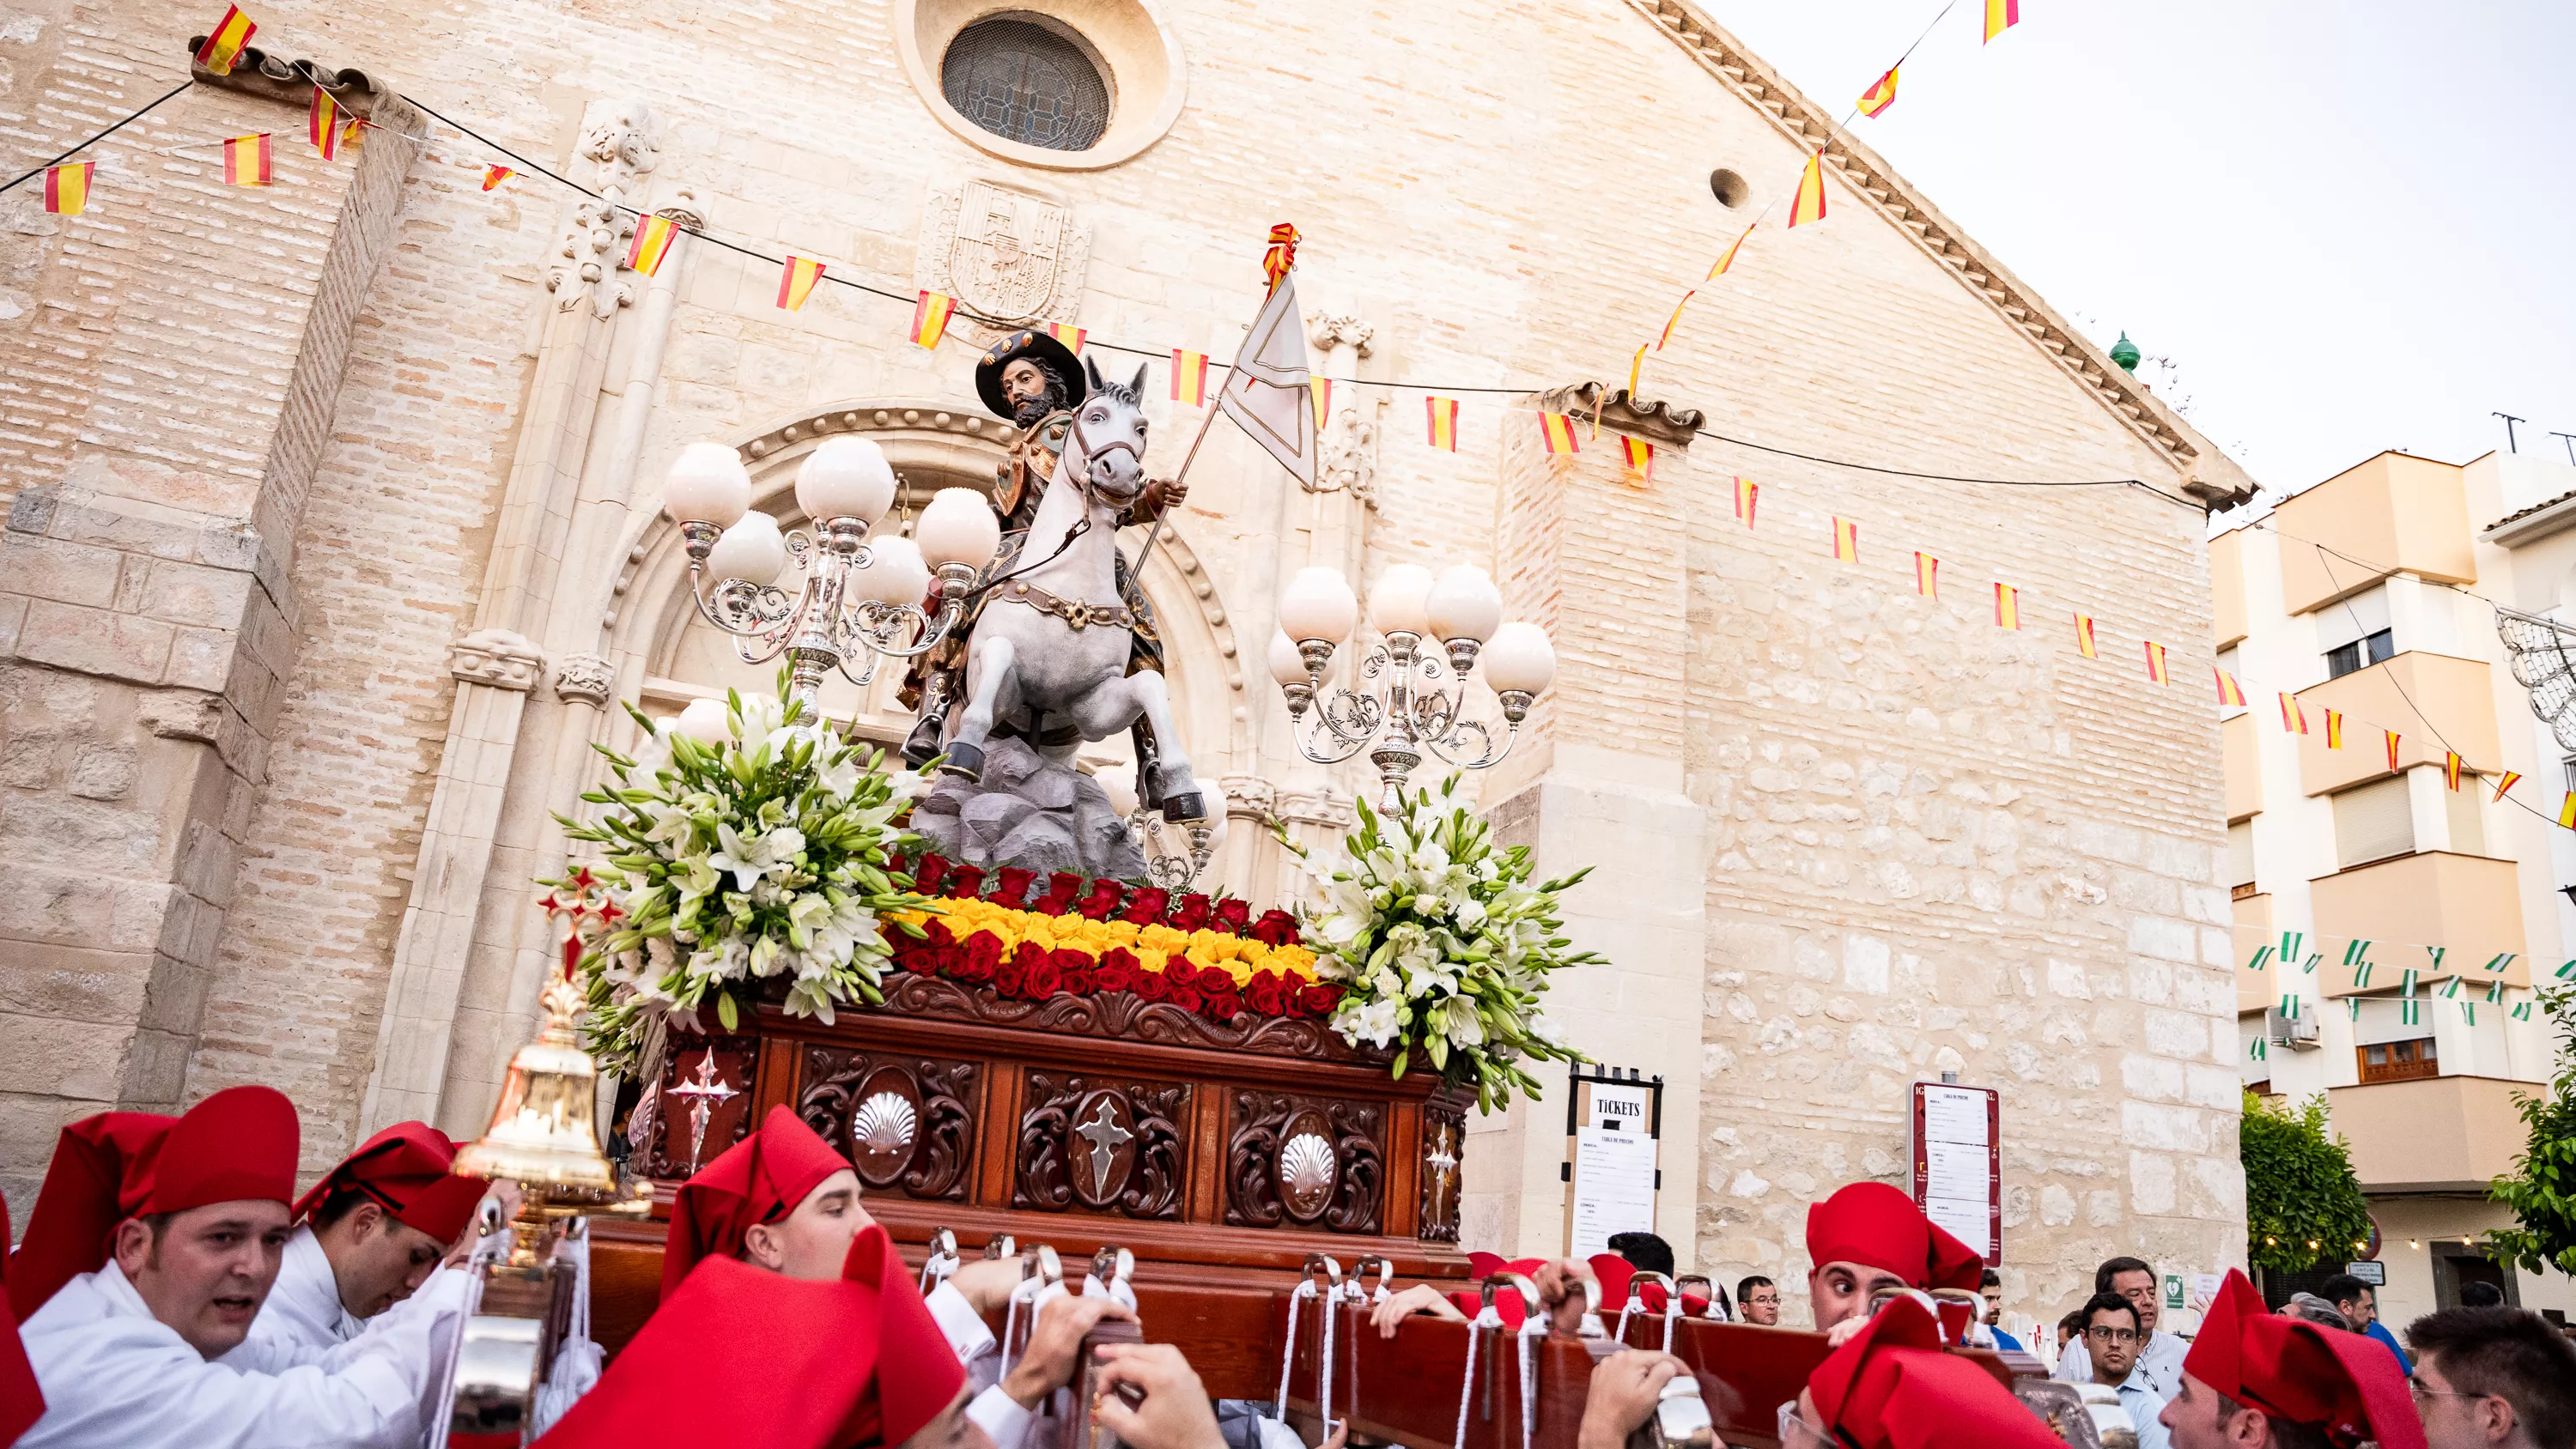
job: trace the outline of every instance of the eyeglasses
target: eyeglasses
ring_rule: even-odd
[[[2100,1326],[2088,1327],[2085,1331],[2087,1337],[2113,1343],[2131,1343],[2137,1341],[2140,1335],[2136,1329]]]
[[[2419,1400],[2435,1397],[2455,1397],[2479,1399],[2502,1396],[2493,1394],[2458,1390],[2438,1389],[2427,1386],[2418,1377],[2410,1376],[2408,1382],[2410,1393]]]

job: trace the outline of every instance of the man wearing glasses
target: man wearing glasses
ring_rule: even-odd
[[[2414,1320],[2406,1335],[2418,1356],[2409,1385],[2431,1449],[2548,1449],[2576,1442],[2576,1345],[2534,1313],[2503,1307],[2449,1309]]]
[[[2165,1401],[2150,1388],[2136,1365],[2143,1338],[2140,1312],[2130,1299],[2114,1292],[2097,1293],[2084,1307],[2082,1338],[2091,1364],[2093,1383],[2113,1388],[2137,1433],[2139,1449],[2170,1449],[2170,1437],[2159,1419]]]
[[[2135,1257],[2115,1257],[2101,1263],[2095,1274],[2095,1293],[2116,1293],[2134,1305],[2144,1334],[2133,1369],[2161,1402],[2170,1401],[2179,1390],[2183,1359],[2190,1345],[2176,1335],[2159,1331],[2160,1308],[2157,1273],[2152,1265]],[[2087,1337],[2077,1336],[2060,1356],[2053,1377],[2059,1381],[2080,1384],[2094,1380]]]

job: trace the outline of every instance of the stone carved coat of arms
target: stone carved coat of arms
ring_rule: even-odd
[[[1043,320],[1069,320],[1079,297],[1090,250],[1090,234],[1065,206],[984,181],[971,179],[958,186],[933,191],[926,212],[921,285],[954,296],[974,312],[1015,327]]]

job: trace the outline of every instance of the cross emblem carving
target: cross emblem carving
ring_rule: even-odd
[[[668,1095],[690,1099],[692,1131],[692,1149],[689,1172],[693,1176],[698,1169],[711,1107],[741,1093],[720,1079],[716,1068],[714,1051],[710,1048],[703,1057],[695,1076],[669,1089]]]
[[[1094,1197],[1103,1196],[1117,1148],[1134,1139],[1134,1133],[1116,1124],[1111,1103],[1105,1098],[1099,1102],[1093,1119],[1076,1129],[1076,1134],[1091,1143],[1089,1154]]]

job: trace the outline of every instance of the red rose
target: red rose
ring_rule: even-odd
[[[1095,921],[1106,920],[1117,910],[1123,900],[1125,888],[1115,880],[1094,880],[1088,895],[1075,906],[1080,915]]]
[[[1136,890],[1129,898],[1126,906],[1119,918],[1129,923],[1141,926],[1160,922],[1170,893],[1162,888],[1144,887]]]
[[[1301,940],[1293,914],[1283,910],[1271,909],[1238,934],[1246,934],[1274,948],[1299,944]]]
[[[1184,896],[1178,906],[1171,911],[1166,923],[1175,929],[1190,933],[1206,927],[1210,917],[1210,898],[1204,894],[1194,893]]]
[[[1185,1011],[1196,1013],[1202,1009],[1204,998],[1196,987],[1187,985],[1176,985],[1169,988],[1165,999]]]
[[[1301,987],[1296,994],[1296,1005],[1302,1015],[1319,1018],[1327,1016],[1337,1007],[1341,994],[1339,988],[1328,984],[1316,983]]]
[[[1213,914],[1215,929],[1228,933],[1239,935],[1244,934],[1250,911],[1249,903],[1237,898],[1228,897],[1217,900]]]
[[[999,938],[989,931],[977,931],[963,943],[951,974],[957,979],[972,984],[983,984],[993,981],[1003,954],[1003,945]]]
[[[1258,1015],[1275,1017],[1286,1014],[1289,1006],[1290,996],[1283,977],[1277,972],[1261,972],[1254,975],[1244,991],[1243,1000]]]
[[[1231,972],[1222,966],[1210,966],[1197,970],[1193,983],[1204,992],[1235,992],[1237,987]]]
[[[928,920],[924,925],[924,939],[930,944],[943,947],[954,944],[955,939],[944,921],[935,917]]]
[[[1010,961],[1024,973],[1047,960],[1049,954],[1046,949],[1033,942],[1024,941],[1014,948]]]
[[[1087,969],[1060,970],[1060,992],[1075,996],[1090,996],[1094,990],[1093,972]]]
[[[1015,960],[1001,965],[996,972],[992,983],[997,994],[1004,999],[1017,997],[1022,994],[1027,974]]]
[[[1021,995],[1032,1000],[1044,1000],[1054,996],[1061,987],[1062,975],[1051,957],[1025,970]]]
[[[1231,1022],[1242,1010],[1242,1000],[1232,989],[1219,992],[1211,991],[1204,995],[1202,1009],[1206,1016],[1215,1022]]]
[[[1172,985],[1163,974],[1138,970],[1130,989],[1141,999],[1149,1002],[1169,999],[1172,993]]]
[[[1134,990],[1139,972],[1137,960],[1132,953],[1123,948],[1112,948],[1101,956],[1093,974],[1094,991],[1102,992]]]

